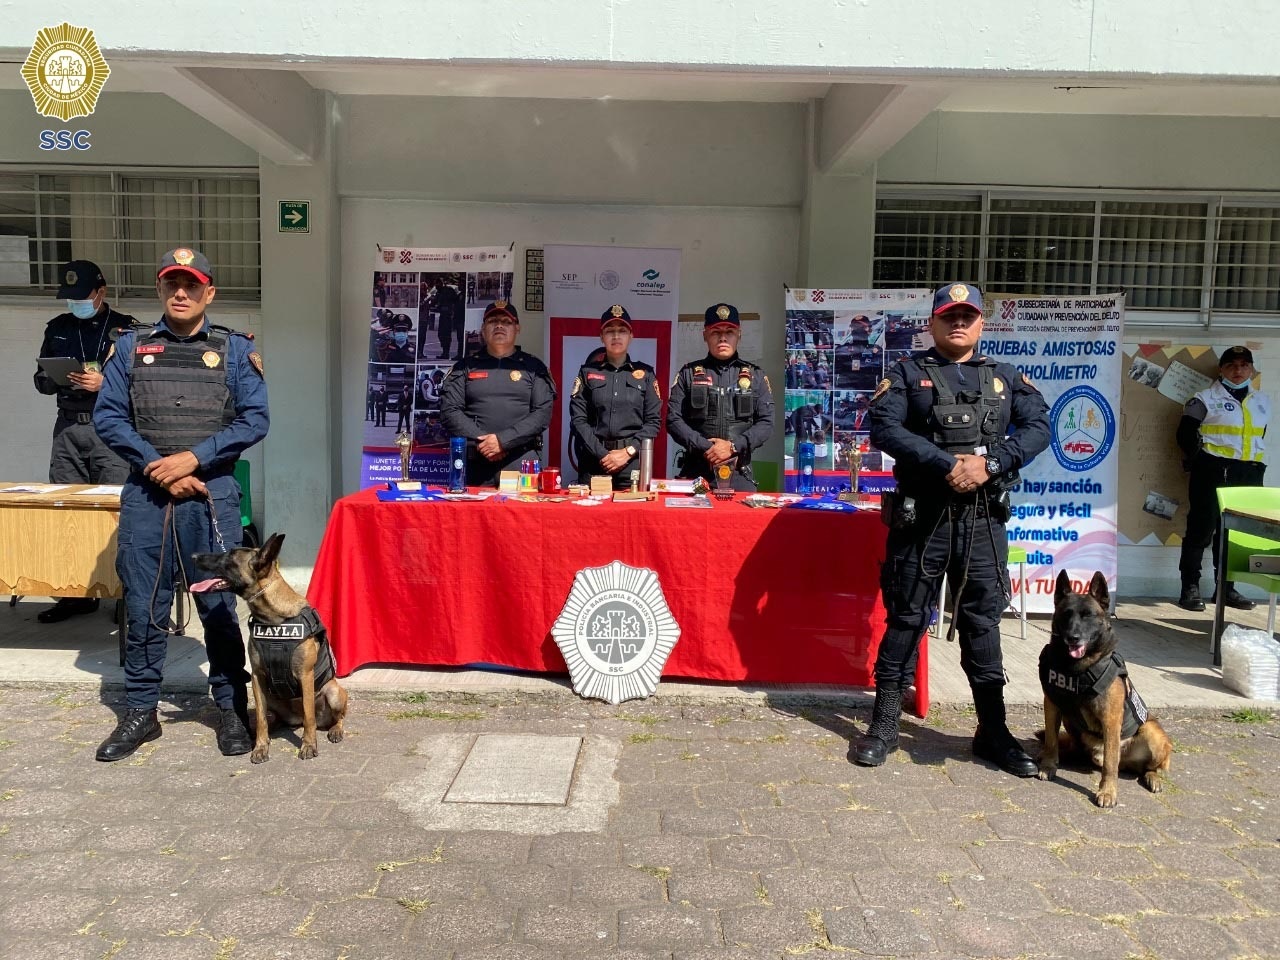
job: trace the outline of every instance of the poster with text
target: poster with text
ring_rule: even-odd
[[[1114,596],[1117,572],[1117,510],[1119,499],[1119,423],[1122,370],[1123,294],[1105,294],[1080,297],[1023,297],[995,299],[979,345],[980,352],[1013,365],[1041,392],[1049,408],[1050,446],[1021,470],[1021,480],[1012,488],[1013,515],[1007,526],[1009,544],[1027,550],[1026,583],[1028,612],[1051,613],[1057,572],[1066,569],[1077,590],[1083,590],[1096,570],[1103,573]]]
[[[680,249],[546,244],[544,248],[545,302],[547,326],[545,359],[559,389],[543,463],[560,468],[567,483],[577,480],[577,468],[570,441],[569,403],[572,385],[581,367],[602,344],[599,334],[601,314],[616,303],[624,307],[632,319],[633,338],[629,351],[631,358],[654,366],[664,395],[674,373],[681,256]],[[654,449],[654,476],[663,475],[662,463],[669,466],[672,453],[663,425]]]
[[[360,321],[368,324],[369,336],[365,415],[362,439],[361,488],[401,477],[400,451],[395,438],[405,431],[412,437],[410,478],[436,484],[448,482],[448,438],[440,419],[440,386],[453,361],[480,348],[480,328],[485,308],[497,298],[511,298],[514,258],[509,246],[454,248],[418,248],[378,247],[375,254],[369,315]]]
[[[795,492],[798,477],[797,444],[809,438],[815,442],[815,491],[836,493],[850,484],[850,451],[862,450],[859,488],[872,494],[892,486],[892,460],[870,446],[867,414],[871,398],[888,364],[907,354],[933,345],[928,326],[933,292],[922,290],[793,289],[786,290],[786,309],[783,412],[785,489]]]

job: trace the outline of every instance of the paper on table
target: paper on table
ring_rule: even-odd
[[[49,493],[64,489],[70,485],[66,484],[34,483],[30,484],[17,485],[0,490],[0,493]]]
[[[122,493],[123,485],[100,485],[79,491],[74,495],[92,495],[96,496],[113,495],[119,496]]]

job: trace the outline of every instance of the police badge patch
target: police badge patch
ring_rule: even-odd
[[[582,384],[581,377],[575,377],[571,392],[571,396],[577,396],[582,388]]]
[[[633,379],[640,380],[644,378],[645,374],[644,370],[637,369],[632,372]]]
[[[514,382],[518,382],[522,379],[522,375],[521,371],[517,370],[510,370],[509,375],[510,379]]]
[[[874,402],[886,393],[887,393],[891,386],[891,380],[887,378],[880,380],[870,402]]]
[[[248,354],[247,357],[250,363],[260,376],[265,377],[263,366],[263,361],[261,356],[258,352],[254,351]]]
[[[1002,380],[998,377],[993,377],[993,387],[997,393],[1003,393],[1005,386]]]

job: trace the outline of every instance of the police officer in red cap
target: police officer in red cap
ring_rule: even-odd
[[[601,315],[601,340],[604,346],[604,357],[589,360],[580,368],[573,385],[570,406],[571,429],[579,482],[586,483],[592,475],[610,475],[615,489],[627,489],[632,469],[638,469],[638,453],[641,440],[656,438],[661,428],[661,398],[656,372],[652,366],[630,358],[628,351],[632,338],[631,317],[623,306],[614,304]]]
[[[68,375],[68,384],[59,384],[39,366],[33,378],[39,393],[57,396],[57,412],[51,449],[49,479],[53,483],[80,484],[122,484],[129,474],[129,466],[100,440],[92,424],[93,411],[103,380],[101,369],[117,337],[137,324],[132,316],[114,311],[106,301],[107,285],[99,266],[87,260],[74,260],[60,266],[57,298],[65,300],[69,310],[48,322],[39,354],[40,358],[67,357],[80,361],[81,369]],[[53,623],[98,609],[97,598],[62,598],[53,606],[37,614],[38,622]]]
[[[520,323],[516,306],[501,298],[486,308],[481,330],[483,348],[454,364],[446,376],[441,391],[441,419],[449,435],[467,438],[467,482],[473,485],[497,485],[499,473],[528,453],[541,448],[542,435],[550,423],[556,395],[555,385],[543,361],[517,346]]]
[[[919,640],[927,627],[945,575],[954,595],[962,665],[971,686],[979,724],[972,743],[974,753],[1019,777],[1034,776],[1038,768],[1007,728],[1003,688],[1005,681],[998,621],[1010,597],[1005,522],[1009,519],[1008,490],[1018,470],[1049,445],[1048,407],[1038,390],[1014,366],[983,356],[977,349],[983,326],[981,291],[972,283],[951,283],[936,291],[930,325],[935,346],[891,365],[869,405],[871,443],[895,459],[896,497],[887,519],[891,524],[880,583],[888,620],[875,664],[876,698],[871,724],[852,750],[855,763],[878,767],[897,746],[902,695],[914,678]]]
[[[1206,609],[1198,588],[1204,549],[1211,543],[1215,572],[1220,555],[1217,488],[1227,486],[1262,486],[1265,469],[1263,440],[1269,419],[1268,395],[1252,387],[1256,371],[1250,348],[1238,345],[1225,349],[1220,358],[1218,380],[1186,402],[1176,436],[1190,474],[1187,526],[1181,549],[1180,568],[1182,583],[1179,605],[1194,612]],[[1255,604],[1227,583],[1222,603],[1240,609],[1252,609]]]
[[[733,490],[756,491],[750,465],[753,453],[767,441],[774,429],[774,409],[770,383],[760,366],[737,355],[742,326],[736,306],[718,302],[707,309],[704,315],[704,339],[709,351],[703,359],[684,364],[673,382],[669,403],[667,428],[671,437],[684,448],[678,476],[684,478],[702,477],[712,482],[715,468],[725,463],[730,466]]]

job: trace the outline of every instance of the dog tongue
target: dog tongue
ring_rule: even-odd
[[[190,584],[188,588],[191,593],[201,593],[219,590],[225,590],[228,586],[225,580],[218,578],[212,578]]]
[[[1082,646],[1078,647],[1069,647],[1068,650],[1070,657],[1077,659],[1082,658],[1086,650],[1086,646]]]

